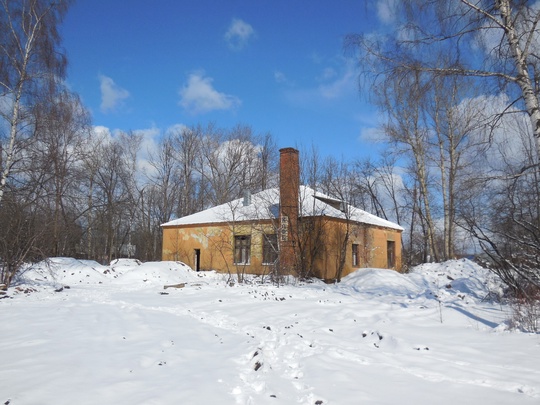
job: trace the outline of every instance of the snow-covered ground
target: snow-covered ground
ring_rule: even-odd
[[[0,301],[0,403],[12,405],[51,404],[379,404],[540,404],[540,336],[507,329],[510,308],[489,299],[499,293],[497,282],[482,269],[467,260],[420,266],[406,276],[389,270],[364,269],[349,276],[336,286],[319,282],[281,286],[250,284],[230,286],[224,276],[213,272],[196,273],[180,262],[142,263],[124,260],[107,267],[94,262],[60,258],[51,260],[51,266],[37,266],[25,272],[22,279]]]

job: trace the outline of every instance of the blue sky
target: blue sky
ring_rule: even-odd
[[[358,69],[355,61],[343,51],[343,38],[349,33],[372,32],[377,29],[383,9],[374,2],[355,0],[213,0],[129,0],[77,0],[71,8],[62,26],[63,42],[69,59],[68,84],[72,90],[78,93],[92,114],[94,124],[111,130],[142,131],[155,140],[169,128],[178,125],[191,125],[213,123],[220,127],[231,128],[238,124],[250,125],[256,133],[272,132],[279,146],[317,147],[321,154],[349,158],[364,157],[373,150],[371,145],[361,139],[363,134],[376,126],[377,112],[358,91]]]

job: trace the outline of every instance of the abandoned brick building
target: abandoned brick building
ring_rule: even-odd
[[[340,278],[362,267],[385,268],[399,270],[401,266],[401,234],[403,229],[398,225],[351,206],[344,201],[330,197],[300,184],[299,152],[292,148],[280,149],[280,187],[269,189],[184,217],[163,224],[163,260],[174,260],[183,261],[194,269],[235,273],[239,271],[252,274],[268,274],[278,266],[282,274],[295,274],[310,275],[328,280]]]

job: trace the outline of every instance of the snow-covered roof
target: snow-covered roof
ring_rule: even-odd
[[[248,205],[244,205],[244,198],[239,199],[180,218],[161,224],[165,227],[174,226],[246,221],[276,219],[279,215],[279,192],[278,188],[271,188],[252,195]],[[318,192],[307,186],[300,186],[299,195],[299,217],[325,216],[333,218],[346,219],[361,223],[399,230],[403,230],[402,226],[381,218],[362,210],[346,204],[342,201]],[[339,206],[346,209],[342,211],[334,207]]]

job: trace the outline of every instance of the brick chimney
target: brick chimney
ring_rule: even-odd
[[[281,269],[284,274],[293,274],[296,261],[296,243],[297,225],[299,214],[299,188],[300,182],[299,159],[299,151],[291,147],[279,149],[280,155],[280,213],[279,260]]]

